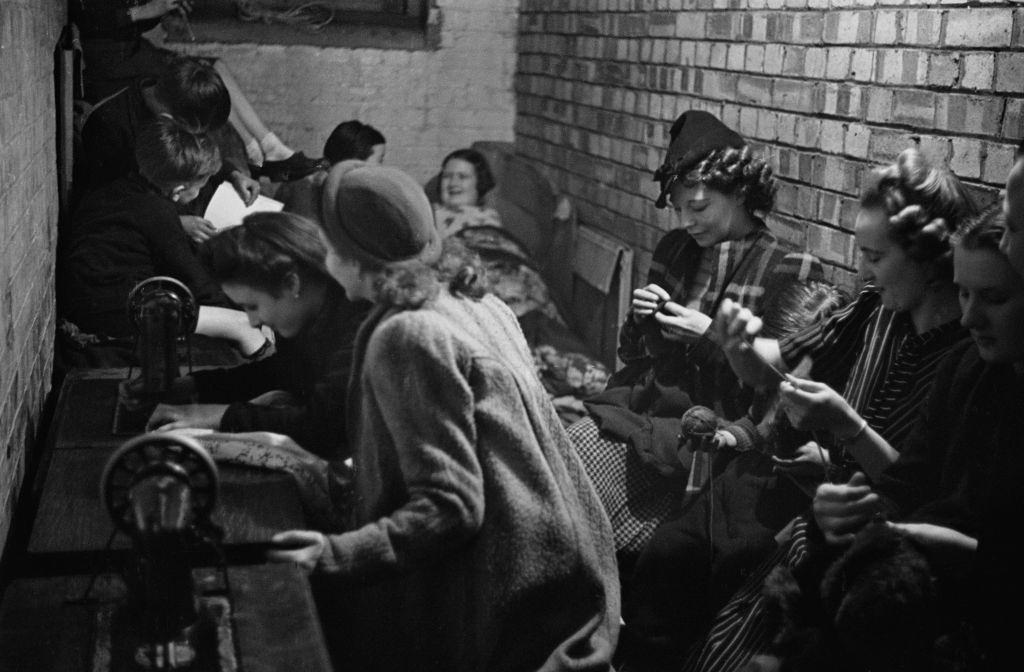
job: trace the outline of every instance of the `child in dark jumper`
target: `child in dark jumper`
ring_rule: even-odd
[[[134,334],[125,308],[129,293],[138,282],[154,276],[171,276],[188,286],[200,306],[196,334],[228,339],[243,356],[252,354],[263,346],[265,339],[261,331],[250,326],[244,313],[237,310],[205,271],[179,221],[176,205],[189,203],[221,165],[218,149],[207,135],[192,133],[170,118],[160,117],[142,127],[134,145],[137,169],[86,196],[75,211],[70,227],[61,243],[60,266],[60,313],[82,331],[103,337],[124,338]]]

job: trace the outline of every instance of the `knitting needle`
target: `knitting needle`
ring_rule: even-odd
[[[189,41],[194,42],[197,40],[196,36],[192,28],[186,11],[183,7],[179,7],[178,12],[181,17],[188,34]]]

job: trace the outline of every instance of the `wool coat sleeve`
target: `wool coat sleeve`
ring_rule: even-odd
[[[484,479],[477,453],[477,431],[474,420],[475,397],[470,380],[474,363],[441,331],[408,327],[415,310],[383,323],[374,335],[362,371],[362,403],[376,409],[373,417],[385,427],[374,432],[379,444],[369,447],[374,456],[356,468],[379,470],[384,489],[401,489],[406,495],[393,511],[381,511],[381,517],[356,530],[329,538],[329,548],[321,562],[323,570],[362,577],[395,574],[438,561],[469,541],[482,526],[484,513]]]

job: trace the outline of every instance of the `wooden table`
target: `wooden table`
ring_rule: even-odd
[[[0,605],[0,672],[92,672],[99,610],[106,605],[123,603],[125,591],[119,577],[102,574],[89,592],[90,600],[79,600],[89,587],[92,577],[85,575],[69,576],[15,580],[8,588]],[[293,565],[259,565],[229,568],[233,636],[241,667],[246,672],[330,672],[331,666],[306,577]],[[218,582],[213,570],[204,569],[193,572],[199,588]]]
[[[130,540],[120,533],[111,539],[113,525],[101,500],[99,482],[109,455],[131,437],[113,435],[113,417],[118,383],[127,375],[125,370],[97,369],[73,371],[65,380],[59,395],[50,434],[50,447],[37,481],[38,503],[27,547],[28,559],[26,566],[33,571],[90,571],[110,556],[108,542],[115,554],[130,548]],[[278,531],[306,527],[297,488],[289,475],[234,465],[218,465],[221,494],[212,520],[224,529],[223,545],[230,563],[260,562],[270,537]]]

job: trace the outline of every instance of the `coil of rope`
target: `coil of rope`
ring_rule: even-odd
[[[238,18],[247,22],[275,23],[293,26],[312,32],[320,31],[333,20],[335,13],[333,7],[321,2],[305,2],[301,0],[239,0],[235,0]]]

